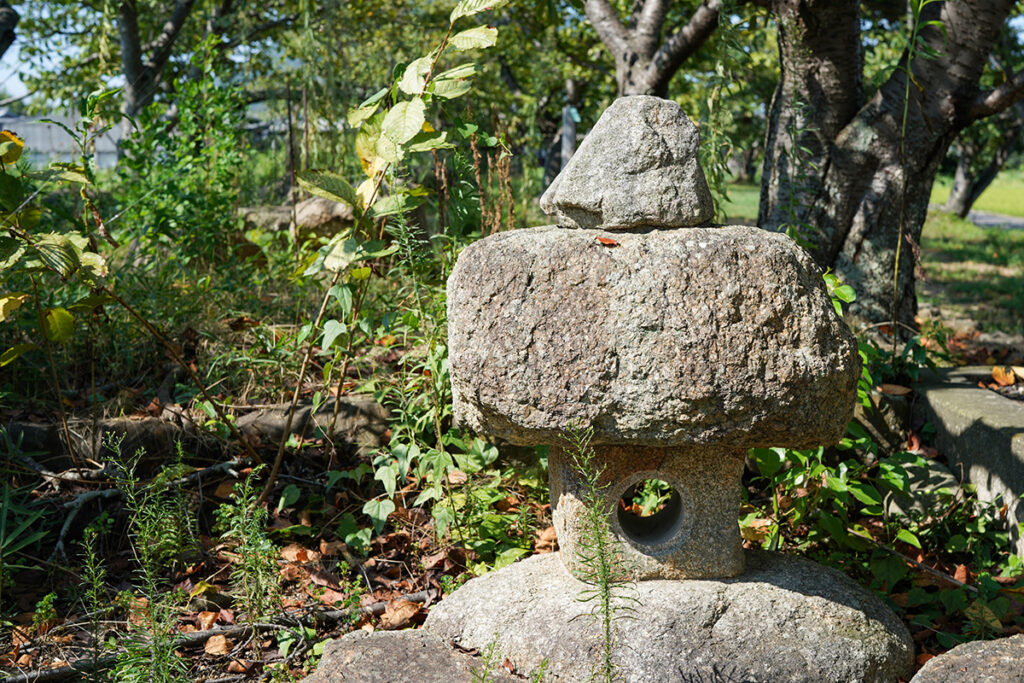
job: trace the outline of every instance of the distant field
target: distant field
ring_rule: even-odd
[[[727,214],[727,220],[731,223],[737,222],[755,224],[758,213],[760,190],[759,185],[749,184],[730,184],[728,188],[728,201],[723,203],[723,208]]]
[[[978,199],[973,208],[983,211],[1014,216],[1024,217],[1024,171],[1020,170],[1001,173]],[[931,195],[931,203],[941,205],[947,200],[952,182],[950,177],[941,177],[936,179]]]

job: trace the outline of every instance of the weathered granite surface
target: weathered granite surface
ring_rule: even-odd
[[[618,620],[614,655],[624,681],[633,682],[743,681],[749,683],[814,682],[891,682],[910,673],[914,646],[905,625],[873,595],[837,571],[800,558],[757,551],[748,552],[746,573],[737,579],[688,581],[640,581],[627,591],[633,611]],[[533,557],[471,581],[432,609],[424,628],[443,639],[468,648],[482,648],[495,639],[502,657],[509,657],[518,671],[528,674],[547,661],[545,681],[588,681],[601,650],[596,624],[589,616],[593,605],[576,601],[584,585],[570,576],[555,553]]]
[[[608,107],[565,167],[541,198],[541,208],[563,227],[616,230],[647,226],[673,228],[706,224],[713,218],[713,203],[707,183],[698,161],[699,132],[677,103],[651,96],[633,96],[618,99]]]
[[[1024,683],[1024,635],[1019,634],[1008,638],[1003,638],[991,641],[976,641],[959,645],[950,650],[931,659],[921,668],[910,683]]]
[[[371,632],[355,631],[328,643],[315,673],[304,679],[303,683],[467,683],[476,680],[485,680],[496,683],[510,683],[521,681],[502,668],[499,658],[485,678],[473,677],[483,673],[484,663],[481,657],[458,651],[445,643],[437,636],[421,630]]]
[[[723,443],[733,447],[772,446],[810,447],[838,440],[851,414],[860,365],[855,338],[831,307],[819,271],[805,252],[786,236],[744,226],[635,233],[543,227],[497,234],[472,244],[462,252],[448,282],[449,351],[456,420],[466,428],[523,445],[557,444],[568,425],[578,421],[594,426],[594,443],[664,446]],[[603,244],[597,238],[614,239],[618,246]]]
[[[609,512],[610,533],[619,541],[620,554],[629,577],[636,580],[713,578],[734,577],[744,572],[744,556],[738,523],[745,451],[727,447],[696,446],[665,448],[618,446],[596,446],[593,450],[603,470],[597,485],[604,486],[604,506]],[[571,572],[578,569],[578,542],[593,535],[587,520],[583,483],[569,453],[558,445],[549,450],[550,497],[553,521],[561,549],[561,557]],[[629,488],[646,479],[659,479],[668,483],[675,492],[662,511],[645,518],[623,511],[618,503]]]

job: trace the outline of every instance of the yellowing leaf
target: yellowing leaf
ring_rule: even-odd
[[[15,163],[21,156],[25,143],[21,138],[11,131],[3,129],[0,133],[0,160],[5,164]]]
[[[74,317],[70,312],[63,308],[58,307],[45,310],[43,317],[43,332],[48,340],[57,343],[63,343],[71,339],[74,329]]]
[[[461,32],[451,37],[450,42],[453,47],[457,50],[465,50],[477,48],[487,48],[495,45],[497,40],[497,29],[489,26],[479,26]]]
[[[0,356],[0,367],[6,366],[28,351],[38,348],[37,344],[25,343],[23,344],[18,344],[5,350]]]
[[[450,16],[450,23],[454,23],[458,19],[462,17],[474,15],[487,10],[499,8],[507,4],[508,0],[462,0],[453,10]]]
[[[233,644],[225,635],[214,635],[207,640],[204,646],[204,653],[211,655],[225,655],[231,652]]]
[[[360,209],[365,210],[369,202],[374,189],[375,183],[373,178],[367,178],[356,190],[356,194]]]
[[[25,301],[29,299],[29,295],[24,293],[18,292],[0,297],[0,322],[4,321],[7,317],[21,306]]]
[[[418,95],[422,93],[425,85],[426,76],[430,69],[432,61],[431,57],[421,57],[410,63],[406,68],[403,77],[399,83],[399,88],[404,92],[411,95]]]

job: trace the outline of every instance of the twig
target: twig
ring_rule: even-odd
[[[928,566],[918,561],[875,539],[869,535],[855,530],[849,529],[848,533],[867,540],[871,542],[881,549],[890,553],[943,580],[976,593],[978,592],[977,587],[964,583],[945,573]]]

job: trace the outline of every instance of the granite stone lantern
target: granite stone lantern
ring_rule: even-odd
[[[522,445],[549,444],[551,505],[564,563],[573,570],[582,522],[579,477],[564,449],[564,435],[575,425],[590,425],[614,530],[635,579],[732,577],[743,573],[744,561],[737,521],[745,451],[752,447],[809,447],[838,441],[851,415],[861,365],[855,339],[835,313],[818,270],[804,250],[786,236],[747,226],[713,226],[710,191],[697,160],[698,132],[676,103],[644,96],[620,99],[610,106],[540,203],[543,209],[557,218],[559,225],[503,233],[469,246],[460,256],[448,284],[449,352],[456,421],[473,431]],[[645,480],[665,481],[672,490],[662,510],[647,518],[629,514],[619,502]]]

